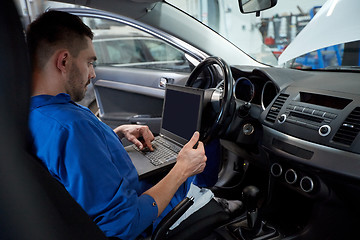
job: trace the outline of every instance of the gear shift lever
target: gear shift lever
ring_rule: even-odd
[[[254,186],[249,186],[245,187],[242,194],[243,194],[243,200],[245,205],[247,209],[247,218],[248,228],[252,230],[253,229],[254,229],[258,221],[258,212],[259,192],[260,192],[258,188]]]
[[[243,240],[254,239],[263,239],[261,240],[270,239],[274,239],[274,237],[280,236],[276,229],[268,224],[260,218],[259,210],[260,192],[258,188],[254,186],[248,186],[243,189],[242,195],[244,204],[246,208],[246,219],[243,220],[233,225],[233,232],[238,238]]]

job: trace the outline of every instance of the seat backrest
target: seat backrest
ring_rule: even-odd
[[[13,0],[2,0],[0,4],[0,30],[1,34],[0,43],[0,107],[1,111],[0,124],[0,239],[15,239],[19,240],[28,239],[50,239],[54,240],[63,239],[106,239],[106,237],[84,211],[68,193],[62,185],[55,180],[36,158],[30,155],[27,150],[28,114],[30,91],[30,81],[31,77],[24,32]]]

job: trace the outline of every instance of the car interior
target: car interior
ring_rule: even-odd
[[[288,69],[261,65],[253,60],[253,64],[244,61],[244,56],[224,55],[222,47],[214,44],[225,40],[215,37],[208,44],[214,51],[198,64],[188,76],[181,75],[182,83],[189,87],[206,87],[201,134],[205,143],[219,138],[222,151],[221,167],[216,185],[210,188],[217,197],[243,201],[244,207],[241,212],[231,216],[211,205],[204,209],[196,216],[191,217],[173,230],[168,229],[192,204],[192,199],[186,198],[165,217],[150,239],[214,239],[225,240],[248,239],[354,239],[358,234],[360,207],[358,203],[360,199],[360,135],[360,88],[359,71],[312,71]],[[38,159],[29,152],[27,119],[31,85],[30,63],[28,59],[23,27],[13,0],[4,0],[0,9],[0,31],[7,34],[2,34],[0,59],[2,71],[0,102],[4,113],[0,121],[1,136],[0,187],[0,239],[108,239],[59,182],[54,179]],[[124,14],[128,18],[137,19],[160,29],[164,23],[157,15],[160,10],[165,11],[170,7],[162,1],[150,0],[110,0],[104,5],[102,0],[84,1],[63,1]],[[100,110],[116,96],[116,89],[105,79],[96,79],[94,86]],[[155,111],[160,111],[163,93],[156,89],[149,95],[158,100]],[[178,27],[182,28],[189,27],[187,31],[196,33],[193,20],[189,20]],[[198,33],[194,46],[206,37],[207,31]],[[269,0],[261,9],[270,8],[276,4],[276,0]],[[261,12],[247,6],[242,12]],[[141,116],[132,123],[142,124]],[[162,117],[157,115],[155,120],[159,121]]]

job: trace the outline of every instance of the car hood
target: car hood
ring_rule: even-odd
[[[360,6],[360,0],[328,0],[309,23],[307,25],[296,37],[289,45],[279,57],[278,62],[281,65],[290,60],[315,50],[343,43],[360,40],[360,26],[359,28],[360,16],[359,12]]]

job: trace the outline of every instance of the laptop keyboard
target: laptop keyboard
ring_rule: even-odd
[[[152,153],[151,151],[145,152],[140,150],[134,145],[135,149],[142,153],[149,159],[152,164],[156,166],[160,165],[177,156],[177,155],[181,149],[182,148],[178,146],[173,143],[162,138],[155,138],[155,139],[152,143],[154,150]]]

